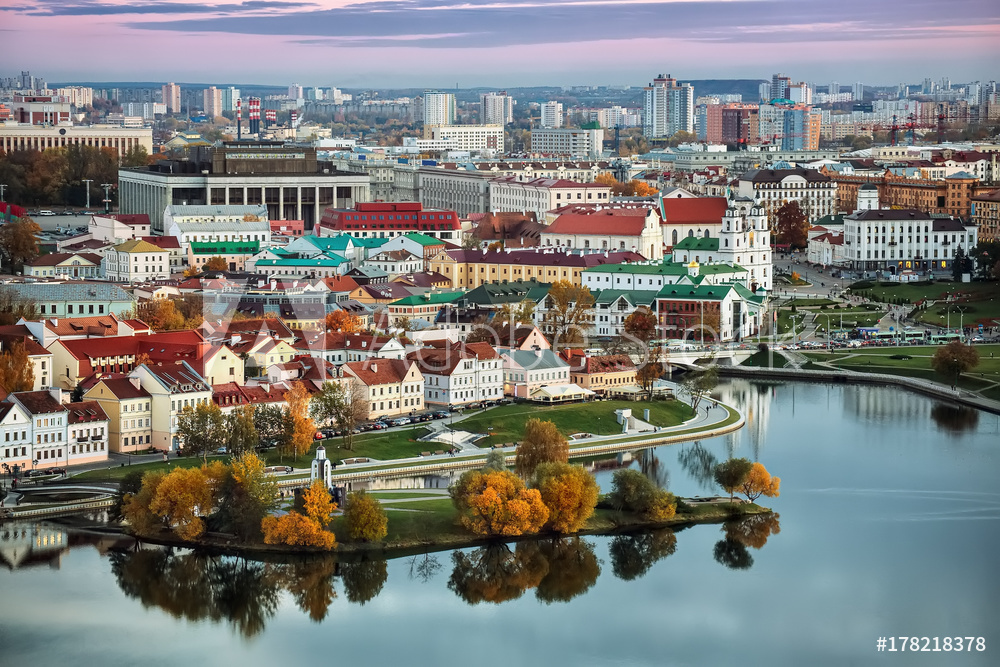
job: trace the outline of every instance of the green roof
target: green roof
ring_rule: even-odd
[[[710,275],[730,273],[747,273],[746,269],[738,265],[720,264],[698,264],[698,270],[700,275]]]
[[[733,285],[729,284],[713,285],[696,285],[676,284],[664,286],[657,294],[657,299],[680,299],[703,300],[723,300],[733,289]]]
[[[844,218],[846,214],[836,214],[832,215],[827,215],[815,221],[812,226],[836,226],[844,224]]]
[[[421,295],[414,295],[402,298],[389,304],[391,306],[408,306],[427,305],[451,303],[461,298],[466,293],[462,292],[445,292],[433,293],[429,292]]]
[[[423,246],[443,245],[444,242],[433,237],[420,233],[412,232],[404,235],[403,237],[413,241]]]
[[[733,283],[732,286],[740,296],[744,299],[761,305],[766,299],[766,292],[762,291],[755,293],[740,283]]]
[[[719,251],[719,238],[688,237],[683,239],[673,247],[674,253],[678,250]]]
[[[543,283],[533,280],[527,281],[513,281],[502,283],[487,283],[471,290],[465,295],[464,301],[469,304],[493,305],[529,301],[540,302],[548,293],[551,287],[551,283]]]
[[[653,303],[658,293],[656,290],[623,290],[605,289],[594,292],[595,305],[606,303],[611,304],[615,302],[623,296],[631,303],[637,305],[649,305]]]
[[[334,255],[321,258],[301,259],[295,258],[273,259],[261,259],[256,262],[255,267],[266,266],[274,266],[278,267],[283,266],[318,267],[336,267],[348,261],[346,258]]]
[[[211,255],[215,256],[222,255],[255,254],[260,251],[260,241],[254,241],[212,242],[203,242],[191,241],[190,247],[193,254],[198,255]]]
[[[306,236],[300,237],[321,251],[346,251],[352,243],[356,246],[359,245],[353,237],[345,234],[341,234],[336,236],[328,237]]]

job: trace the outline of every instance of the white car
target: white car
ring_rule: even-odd
[[[55,216],[56,214],[54,211],[50,210],[40,210],[38,215],[41,216]]]

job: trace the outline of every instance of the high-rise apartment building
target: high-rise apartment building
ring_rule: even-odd
[[[288,88],[288,97],[293,100],[304,99],[304,94],[303,87],[296,83],[292,83]]]
[[[180,86],[172,82],[162,86],[162,102],[166,105],[167,113],[173,114],[181,112],[181,90]]]
[[[808,84],[804,82],[798,82],[800,83],[791,84],[788,88],[788,97],[786,98],[793,102],[803,104],[812,104],[812,90]]]
[[[853,86],[853,97],[855,101],[863,101],[864,97],[864,84],[860,82],[856,82]]]
[[[694,132],[694,91],[690,84],[679,84],[669,74],[665,76],[661,74],[645,89],[645,97],[643,123],[643,135],[649,138],[669,137],[679,131]]]
[[[563,126],[564,117],[563,104],[559,102],[549,101],[542,105],[541,112],[540,126],[544,129],[557,129]]]
[[[481,106],[480,117],[482,124],[493,124],[506,125],[513,122],[513,98],[508,95],[506,91],[484,93],[480,97]]]
[[[425,91],[423,104],[424,106],[423,121],[425,126],[436,125],[452,125],[456,117],[456,103],[454,94],[437,91]]]
[[[783,74],[779,73],[773,74],[769,93],[770,93],[769,99],[788,99],[788,90],[791,84],[790,78]]]
[[[203,111],[208,118],[214,118],[222,115],[223,107],[222,90],[212,86],[203,91]]]
[[[241,96],[241,92],[240,89],[231,86],[222,89],[222,107],[224,111],[235,111],[237,103]]]
[[[828,94],[832,95],[836,95],[840,94],[841,90],[840,84],[837,82],[831,82],[828,87]]]

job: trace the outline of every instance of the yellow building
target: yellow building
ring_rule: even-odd
[[[109,430],[108,443],[111,451],[122,453],[132,453],[145,451],[151,447],[152,439],[152,419],[150,394],[140,386],[138,378],[131,377],[101,380],[85,394],[85,398],[99,403],[109,419]]]
[[[342,367],[344,381],[356,380],[355,386],[363,387],[369,408],[367,419],[374,419],[384,416],[404,416],[416,411],[423,411],[424,380],[423,375],[414,361],[394,359],[370,359],[365,361],[349,362]]]
[[[631,251],[597,252],[578,254],[554,248],[546,249],[537,248],[524,250],[506,249],[492,251],[476,250],[447,250],[439,252],[430,261],[430,270],[446,276],[455,288],[469,290],[488,283],[535,280],[544,283],[552,283],[563,279],[578,287],[582,284],[581,274],[584,269],[604,264],[645,261],[642,255]]]

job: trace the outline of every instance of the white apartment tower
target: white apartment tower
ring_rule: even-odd
[[[203,91],[203,111],[208,118],[214,118],[222,115],[223,108],[223,91],[212,86]]]
[[[434,125],[452,125],[456,117],[456,104],[454,94],[435,91],[425,91],[424,98],[424,116],[423,121],[425,126]]]
[[[555,101],[549,101],[541,106],[541,113],[540,126],[544,129],[557,129],[563,126],[564,113],[563,112],[563,104]]]
[[[241,95],[240,89],[231,86],[222,89],[222,107],[224,111],[236,111],[236,102],[240,99]]]
[[[669,74],[665,76],[661,74],[645,89],[645,97],[643,121],[643,135],[649,138],[669,137],[679,131],[694,132],[694,91],[690,84],[679,84]]]
[[[505,125],[509,124],[513,122],[513,98],[508,95],[506,91],[484,93],[480,98],[481,106],[481,123],[485,125],[490,125],[494,124]]]
[[[162,85],[162,100],[167,109],[167,113],[180,113],[181,109],[181,88],[176,84],[172,82]]]

